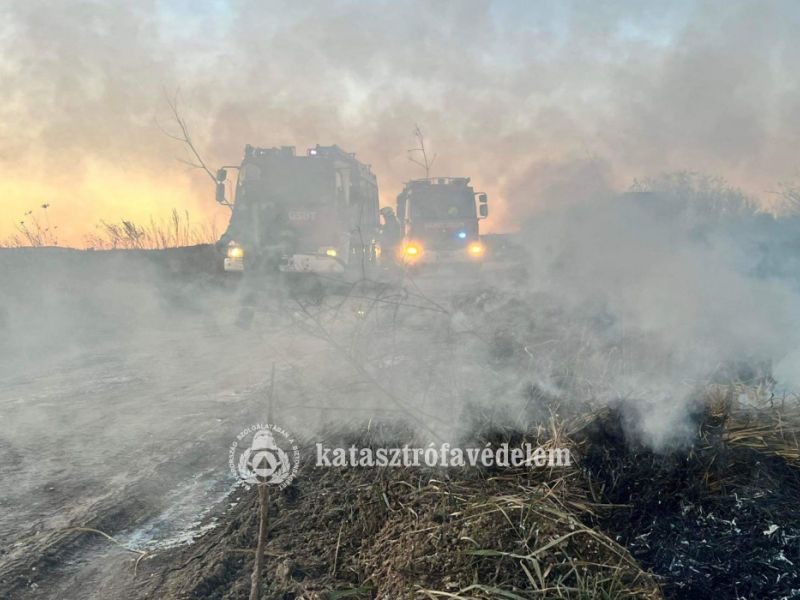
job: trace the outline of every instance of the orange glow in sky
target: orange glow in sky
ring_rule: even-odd
[[[199,185],[191,174],[172,171],[166,176],[123,169],[107,163],[95,161],[87,165],[82,176],[74,181],[49,182],[44,179],[35,180],[11,176],[0,180],[0,195],[4,200],[3,218],[0,222],[0,240],[9,243],[15,236],[23,238],[20,227],[49,229],[47,240],[58,245],[82,248],[93,245],[91,238],[101,234],[100,222],[119,223],[124,219],[141,226],[151,222],[162,223],[168,221],[174,208],[187,215],[192,223],[208,230],[223,231],[230,210],[213,202],[213,184],[207,179],[203,182],[207,188],[206,198],[199,197]]]

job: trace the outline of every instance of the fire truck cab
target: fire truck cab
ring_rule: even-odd
[[[488,216],[487,196],[483,193],[476,193],[470,185],[470,179],[465,177],[446,177],[415,180],[407,183],[397,199],[397,215],[403,227],[403,240],[400,248],[396,250],[399,259],[406,264],[481,263],[485,254],[485,247],[479,236],[479,220]]]

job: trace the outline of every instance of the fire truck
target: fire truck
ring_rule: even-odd
[[[379,225],[377,180],[370,168],[337,146],[316,146],[302,156],[296,155],[294,147],[260,148],[246,145],[242,163],[237,167],[224,167],[217,172],[217,202],[232,205],[230,224],[218,243],[224,252],[224,271],[240,272],[259,269],[291,273],[343,273],[352,269],[363,268],[375,262],[377,252],[376,241]],[[233,203],[226,199],[227,169],[239,169]]]
[[[396,252],[399,260],[407,265],[472,263],[480,264],[484,258],[486,250],[479,236],[479,221],[489,216],[486,193],[476,193],[470,185],[470,179],[465,177],[444,177],[409,181],[397,199],[397,216],[403,228],[403,240]]]

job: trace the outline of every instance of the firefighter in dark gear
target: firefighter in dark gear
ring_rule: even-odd
[[[402,241],[402,229],[398,219],[391,207],[385,207],[380,210],[380,214],[383,220],[380,231],[380,236],[381,254],[387,262],[394,260],[396,252]]]

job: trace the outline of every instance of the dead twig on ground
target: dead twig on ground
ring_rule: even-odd
[[[127,546],[110,535],[98,529],[86,527],[69,527],[60,531],[63,533],[95,533],[105,538],[126,551],[139,555],[134,564],[134,575],[136,575],[140,561],[148,555],[148,553],[144,551],[131,548]],[[46,550],[56,544],[60,540],[56,540],[44,547],[43,551]]]
[[[259,527],[253,570],[251,578],[251,585],[250,600],[259,600],[261,596],[263,566],[269,523],[269,506],[270,498],[268,486],[266,482],[258,483]],[[273,363],[271,371],[270,388],[268,397],[267,414],[267,422],[270,423],[272,418],[273,412],[275,385],[275,363]]]

